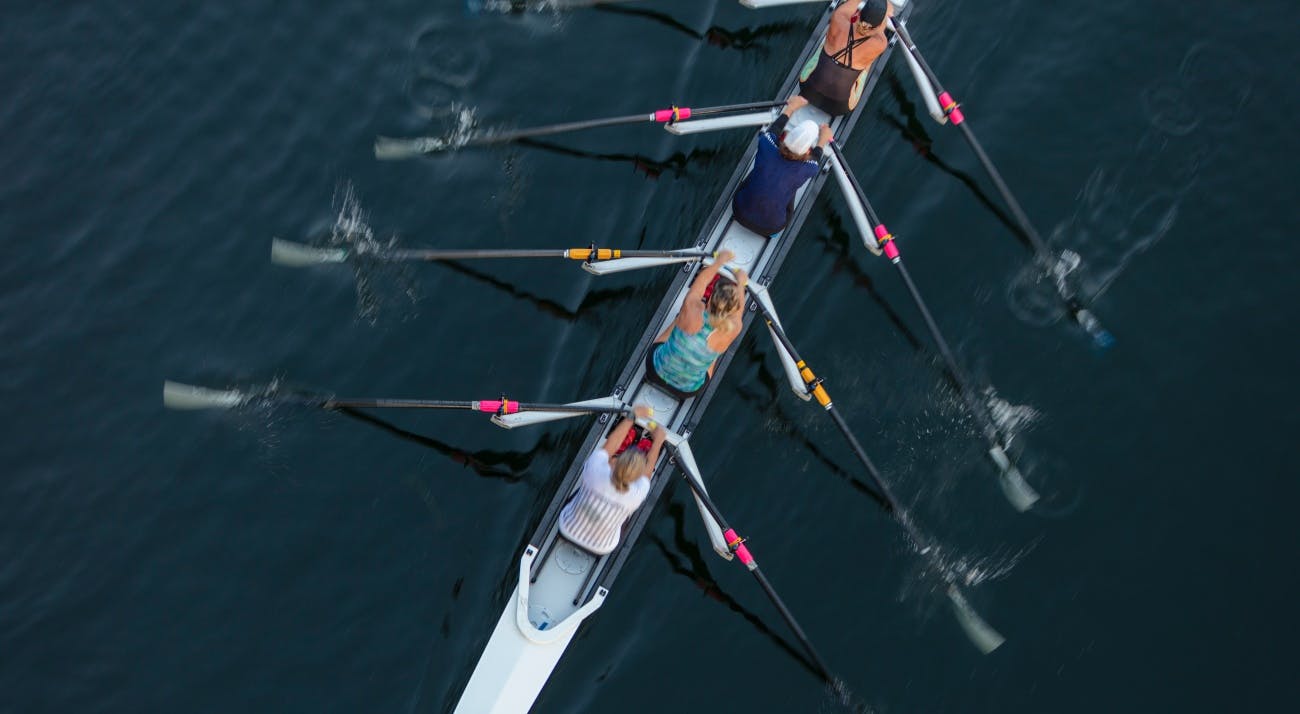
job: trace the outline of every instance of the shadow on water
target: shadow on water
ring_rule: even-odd
[[[832,266],[832,274],[844,273],[848,276],[854,286],[863,289],[880,308],[888,320],[915,351],[922,352],[924,348],[921,342],[906,324],[898,313],[877,289],[873,279],[853,258],[851,252],[854,242],[837,214],[832,213],[827,216],[827,224],[830,229],[830,235],[818,232],[815,239],[835,257]]]
[[[768,48],[762,41],[788,34],[793,30],[802,28],[803,24],[790,21],[769,23],[752,28],[743,28],[736,30],[729,30],[716,26],[711,26],[701,33],[663,12],[641,8],[632,8],[606,4],[598,4],[593,9],[598,11],[651,20],[695,39],[707,41],[710,45],[724,49],[732,49],[744,51],[753,49],[765,54]]]
[[[780,405],[777,398],[785,380],[774,375],[767,369],[764,355],[757,350],[753,342],[749,342],[743,354],[753,368],[754,380],[747,380],[735,389],[735,393],[744,401],[756,407],[756,413],[762,416],[767,424],[776,428],[777,432],[799,445],[834,474],[844,480],[855,490],[869,497],[888,512],[889,508],[887,500],[869,484],[861,480],[835,462],[819,447],[797,429],[795,420],[788,415]],[[762,391],[751,389],[756,383],[762,387]]]
[[[479,477],[503,480],[513,483],[524,481],[527,467],[534,459],[536,454],[552,448],[549,437],[544,436],[537,446],[526,452],[500,451],[480,451],[472,453],[458,449],[440,440],[405,429],[372,414],[349,407],[341,407],[334,411],[378,428],[394,436],[432,449],[465,468],[469,468]]]
[[[933,142],[917,112],[916,104],[909,100],[901,82],[894,72],[887,70],[883,75],[891,96],[897,103],[903,118],[892,116],[882,108],[878,112],[878,117],[887,124],[895,128],[922,158],[943,172],[955,178],[969,189],[976,199],[998,219],[1010,233],[1016,237],[1026,249],[1032,250],[1032,244],[1029,239],[1005,210],[988,196],[975,178],[966,172],[955,169],[933,152]]]
[[[1078,272],[1074,279],[1094,299],[1104,293],[1136,257],[1143,254],[1173,230],[1185,201],[1222,152],[1220,138],[1240,126],[1242,114],[1255,94],[1251,80],[1258,68],[1240,49],[1224,44],[1197,43],[1189,48],[1177,68],[1146,87],[1142,94],[1143,131],[1133,133],[1133,142],[1111,161],[1099,164],[1081,187],[1075,205],[1075,212],[1054,227],[1048,242],[1077,256],[1066,272]],[[1007,300],[1015,315],[1028,324],[1047,325],[1061,318],[1061,312],[1038,274],[1028,267],[1015,277],[1007,290]],[[1087,255],[1086,268],[1079,258]]]
[[[542,140],[531,138],[516,140],[515,144],[537,149],[560,155],[605,162],[631,163],[635,171],[655,180],[667,171],[678,177],[685,176],[688,165],[695,161],[700,161],[705,165],[712,164],[721,153],[718,149],[693,150],[688,153],[677,152],[663,160],[655,160],[640,154],[618,153],[605,153],[585,151]]]
[[[723,605],[737,614],[791,657],[810,673],[817,677],[821,676],[818,670],[802,651],[769,626],[757,615],[743,606],[732,596],[725,591],[711,574],[698,545],[685,535],[685,508],[680,502],[670,502],[667,507],[668,516],[674,524],[673,548],[657,535],[650,535],[649,539],[668,562],[672,571],[689,579],[708,598]]]
[[[575,323],[583,320],[599,322],[600,308],[630,299],[636,295],[637,289],[631,286],[619,288],[594,290],[587,293],[577,309],[572,310],[552,300],[538,296],[520,289],[511,283],[456,261],[442,261],[439,265],[498,290],[514,299],[528,303],[543,313],[569,323]]]
[[[670,502],[666,509],[674,527],[673,548],[656,534],[647,537],[664,557],[673,572],[690,580],[707,597],[741,616],[750,625],[816,678],[822,680],[822,674],[805,653],[772,628],[758,615],[739,603],[737,599],[726,592],[711,574],[705,559],[696,543],[685,535],[685,507],[679,502]],[[859,714],[872,711],[866,704],[856,701],[856,697],[840,679],[826,684],[826,692],[834,705]]]

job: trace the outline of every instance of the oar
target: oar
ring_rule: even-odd
[[[612,397],[565,404],[524,403],[505,399],[452,401],[448,400],[370,398],[337,398],[317,394],[286,392],[259,393],[232,389],[218,390],[170,381],[163,381],[163,401],[165,407],[177,410],[234,409],[249,403],[260,401],[287,403],[329,410],[349,408],[386,409],[426,409],[469,410],[492,414],[494,421],[514,416],[534,416],[533,423],[593,413],[622,413],[630,410],[626,404]]]
[[[1029,509],[1040,497],[1027,483],[1014,462],[1006,452],[1007,443],[996,426],[985,404],[979,400],[969,386],[969,381],[958,363],[902,260],[895,237],[886,228],[879,218],[854,175],[849,169],[839,145],[831,143],[830,163],[851,207],[858,206],[863,213],[864,222],[856,222],[865,242],[875,242],[879,246],[874,252],[878,255],[882,252],[896,268],[929,330],[969,410],[978,422],[989,445],[989,454],[999,469],[999,481],[1006,496],[1016,509],[1022,512]]]
[[[608,261],[633,258],[657,260],[656,265],[684,262],[714,256],[713,252],[697,249],[649,250],[630,250],[590,247],[561,249],[395,249],[370,247],[360,244],[350,247],[316,247],[273,237],[271,249],[271,259],[273,263],[291,267],[343,263],[356,258],[387,262],[425,262],[494,259],[560,258],[588,262]]]
[[[780,6],[798,4],[810,4],[815,2],[821,4],[826,4],[826,0],[739,0],[740,5],[753,9],[763,9]]]
[[[903,528],[919,553],[924,556],[944,580],[947,594],[959,623],[973,644],[985,654],[992,652],[1005,641],[1004,637],[984,621],[964,597],[957,585],[956,578],[940,563],[937,550],[912,522],[900,505],[880,473],[837,410],[822,381],[799,356],[796,349],[780,326],[770,302],[756,300],[759,310],[773,335],[777,338],[778,350],[784,350],[799,369],[807,392],[814,397],[832,419],[886,502],[888,511]]]
[[[1010,209],[1021,230],[1028,238],[1034,250],[1036,258],[1043,269],[1052,272],[1054,264],[1054,257],[966,121],[960,106],[943,87],[912,39],[903,21],[890,19],[890,25],[898,35],[907,52],[913,57],[926,76],[944,114],[953,124],[959,128],[992,182]],[[1082,303],[1076,291],[1063,278],[1056,280],[1057,290],[1069,315],[1092,339],[1097,346],[1105,348],[1114,344],[1114,338]]]
[[[783,105],[783,101],[765,101],[701,108],[679,107],[675,106],[646,113],[547,125],[538,127],[478,133],[464,138],[423,137],[403,138],[377,137],[374,148],[376,158],[383,160],[403,159],[467,147],[497,144],[528,138],[613,126],[642,123],[659,123],[670,124],[692,118],[756,111]]]
[[[682,472],[698,503],[703,505],[722,530],[726,546],[752,574],[785,621],[807,652],[820,674],[826,682],[834,684],[835,679],[793,615],[760,569],[757,562],[745,544],[745,540],[730,526],[692,471],[683,467]]]

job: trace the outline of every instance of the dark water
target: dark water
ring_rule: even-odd
[[[229,414],[164,412],[161,380],[261,387],[273,381],[357,395],[568,400],[605,394],[670,276],[652,271],[596,280],[571,265],[499,264],[375,271],[291,270],[268,264],[270,237],[323,240],[352,191],[377,239],[441,247],[681,246],[693,238],[748,138],[742,134],[681,139],[641,126],[557,139],[568,150],[643,156],[641,163],[521,147],[465,152],[442,160],[378,164],[372,137],[443,130],[463,105],[485,122],[528,124],[644,111],[674,101],[705,105],[769,98],[810,31],[813,8],[752,12],[729,2],[648,2],[568,13],[470,14],[450,0],[437,3],[7,3],[0,26],[0,236],[0,389],[8,408],[0,496],[0,711],[445,711],[471,669],[511,587],[518,547],[536,525],[583,423],[507,433],[469,415],[396,415],[394,422],[431,440],[420,444],[345,417],[280,407]],[[980,170],[956,132],[930,123],[900,62],[891,68],[846,151],[875,204],[902,239],[911,269],[975,381],[1035,415],[1020,433],[1029,478],[1046,496],[1040,513],[1020,517],[1009,508],[897,278],[859,247],[840,197],[824,194],[773,290],[791,334],[924,528],[967,565],[970,598],[1009,641],[987,658],[970,647],[893,523],[839,475],[855,463],[826,419],[788,394],[766,335],[747,337],[694,444],[713,491],[857,703],[879,711],[1248,711],[1283,707],[1296,655],[1295,497],[1297,253],[1294,4],[1280,0],[1231,6],[1167,1],[1081,5],[919,1],[912,30],[1046,236],[1083,255],[1082,280],[1119,345],[1098,355],[1024,281],[1028,253],[960,177]],[[713,558],[682,487],[662,502],[610,599],[564,658],[536,711],[844,711],[773,639],[789,636],[742,569]]]

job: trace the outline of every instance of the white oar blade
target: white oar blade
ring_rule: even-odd
[[[703,133],[713,131],[766,125],[775,120],[779,113],[779,109],[770,109],[765,111],[712,118],[682,121],[665,124],[665,130],[676,135],[683,135]]]
[[[955,615],[960,625],[973,644],[984,654],[989,654],[1005,643],[1005,638],[982,618],[969,603],[955,586],[949,585],[947,594],[952,604]]]
[[[493,415],[490,420],[498,426],[509,429],[588,415],[592,412],[550,411],[528,411],[505,415]],[[625,406],[621,401],[614,397],[607,397],[567,404],[566,406],[595,408],[621,408]]]
[[[861,202],[846,169],[839,160],[837,153],[832,151],[829,155],[829,165],[848,207],[851,216],[857,228],[865,247],[874,255],[878,256],[882,255],[882,251],[875,238],[874,232],[864,210]]]
[[[178,410],[229,409],[240,406],[246,399],[246,395],[236,390],[216,390],[164,380],[163,393],[163,403],[166,408]]]
[[[280,239],[273,237],[271,251],[271,261],[276,264],[291,267],[301,267],[322,264],[341,263],[345,262],[349,254],[348,250],[340,248],[320,248]]]
[[[700,259],[696,257],[645,257],[641,258],[622,258],[582,264],[583,269],[594,275],[603,275],[634,270],[691,262]]]
[[[731,560],[733,555],[727,546],[720,526],[697,495],[691,492],[696,503],[713,548],[717,554],[727,560]],[[684,440],[679,440],[675,447],[677,462],[702,491],[707,491],[688,442]]]
[[[796,396],[805,401],[809,401],[811,397],[795,362],[792,357],[786,350],[777,336],[775,331],[769,326],[768,330],[777,349],[778,357],[790,387]],[[750,292],[763,306],[766,313],[772,316],[773,322],[779,327],[783,327],[765,286],[752,286]]]
[[[1025,480],[1019,470],[1011,461],[1001,446],[995,446],[989,450],[990,456],[999,468],[999,482],[1004,493],[1010,502],[1017,511],[1024,512],[1028,510],[1039,500],[1040,496]]]
[[[378,136],[375,141],[374,148],[375,158],[379,160],[404,160],[443,150],[451,146],[451,142],[435,137],[397,138]]]

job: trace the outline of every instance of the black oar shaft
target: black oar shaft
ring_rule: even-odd
[[[525,138],[546,136],[582,130],[637,123],[676,121],[679,115],[683,119],[729,113],[760,110],[781,105],[784,102],[764,101],[694,109],[680,108],[615,117],[561,123],[537,127],[486,133],[471,138],[465,142],[464,146],[486,145],[507,142]]]
[[[900,255],[891,261],[895,266],[924,321],[961,395],[972,413],[981,424],[981,428],[987,439],[995,445],[1000,445],[1000,436],[985,407],[974,395],[970,388],[968,380],[945,339],[902,260]]]
[[[688,469],[681,470],[688,484],[696,496],[709,512],[723,532],[729,548],[753,575],[770,600],[807,652],[822,677],[828,682],[833,682],[834,678],[828,668],[796,619],[759,567],[745,543],[728,524],[726,520],[708,494],[695,480]]]
[[[887,254],[891,263],[895,266],[936,345],[958,389],[971,412],[981,423],[981,429],[993,445],[999,445],[1000,436],[984,406],[974,395],[969,386],[969,382],[956,359],[901,258],[894,237],[885,230],[883,240],[893,243]],[[835,156],[853,188],[873,228],[883,225],[853,172],[849,168],[838,145],[831,144]]]
[[[654,113],[642,113],[633,115],[560,123],[538,127],[487,133],[470,138],[463,146],[477,146],[508,142],[523,138],[547,136],[557,134],[589,129],[654,121]]]

